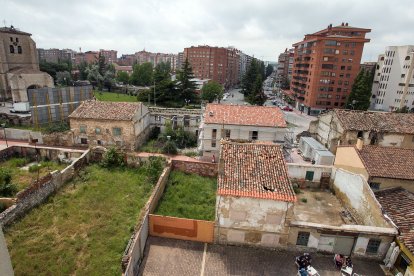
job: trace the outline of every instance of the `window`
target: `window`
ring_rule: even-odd
[[[380,188],[380,183],[375,182],[371,182],[370,184],[369,182],[369,186],[370,186],[372,190],[379,190]]]
[[[121,136],[121,128],[112,128],[112,135],[115,136]]]
[[[161,120],[161,116],[155,116],[155,121],[156,121],[160,122]]]
[[[15,51],[14,46],[12,45],[10,45],[9,49],[10,47],[10,53],[14,53]]]
[[[326,46],[336,46],[337,44],[338,43],[334,40],[326,40],[325,43]]]
[[[227,129],[224,129],[224,134],[223,132],[222,137],[230,139],[231,134],[231,130]]]
[[[357,136],[357,138],[363,138],[363,131],[358,131]]]
[[[370,239],[367,246],[366,253],[376,254],[378,251],[379,247],[381,243],[381,240],[379,239]]]
[[[348,51],[347,50],[343,50],[343,55],[348,55]]]
[[[212,134],[211,147],[216,147],[217,130],[218,129],[212,129]]]
[[[250,140],[257,140],[258,138],[258,131],[250,131],[249,136]]]
[[[81,144],[88,144],[87,138],[81,138]]]
[[[297,240],[296,245],[305,246],[307,246],[309,241],[310,232],[300,232],[302,231],[298,232]]]
[[[13,38],[11,37],[10,36],[10,41],[13,42]]]
[[[314,177],[314,171],[306,171],[305,180],[307,180],[312,181]]]
[[[101,134],[101,129],[98,127],[96,127],[95,130],[95,134]]]
[[[22,47],[20,46],[18,46],[18,54],[22,54]]]
[[[341,70],[345,70],[345,66],[341,66]]]
[[[19,42],[19,40],[16,36],[16,42]]]
[[[404,78],[405,76],[405,74],[401,74],[401,78]]]
[[[86,133],[86,131],[87,127],[84,125],[80,125],[80,133]]]

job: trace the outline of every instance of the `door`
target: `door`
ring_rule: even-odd
[[[335,243],[335,236],[321,235],[318,244],[318,251],[330,252],[332,253],[335,251],[333,251]]]
[[[336,236],[334,248],[334,253],[339,254],[341,254],[347,256],[351,255],[352,250],[354,245],[355,239],[354,237],[344,236]]]

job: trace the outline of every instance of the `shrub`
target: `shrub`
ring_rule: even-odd
[[[196,157],[200,155],[196,152],[192,151],[190,152],[185,152],[184,155],[190,157]]]
[[[18,191],[17,186],[11,183],[4,183],[0,184],[0,196],[5,197],[7,197],[15,195],[17,192]]]
[[[68,123],[66,122],[57,122],[59,123],[54,123],[49,125],[44,128],[44,132],[48,134],[52,133],[61,132],[65,132],[71,129]]]
[[[301,192],[300,188],[299,187],[295,187],[294,185],[293,189],[295,193],[296,194],[300,194]]]
[[[21,167],[28,163],[30,161],[26,158],[12,158],[9,162],[9,164],[13,167]]]
[[[163,169],[165,164],[165,160],[163,157],[155,156],[150,156],[148,160],[144,165],[144,168],[148,179],[151,183],[152,184],[156,184],[160,175],[161,175]]]
[[[167,141],[164,145],[162,149],[162,153],[167,154],[177,154],[178,150],[177,151],[177,147],[174,141]]]
[[[124,158],[122,152],[118,152],[115,148],[111,148],[106,152],[105,153],[101,162],[101,166],[107,168],[122,167],[125,165]]]
[[[29,168],[29,172],[36,172],[40,170],[42,166],[41,164],[33,164],[35,165],[31,165]]]
[[[1,202],[0,203],[0,213],[7,209],[5,204]]]
[[[6,184],[10,183],[11,179],[12,175],[11,177],[11,173],[8,169],[4,168],[1,168],[0,166],[0,184]]]
[[[307,198],[301,198],[301,202],[306,203],[307,203]]]

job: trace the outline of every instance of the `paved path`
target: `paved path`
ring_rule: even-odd
[[[146,256],[143,261],[140,275],[151,276],[160,275],[175,276],[198,275],[202,276],[219,275],[262,275],[293,276],[297,275],[297,270],[294,261],[295,256],[301,255],[300,253],[288,251],[278,251],[247,247],[215,245],[209,244],[205,247],[203,243],[185,241],[153,237],[149,237],[145,251]],[[333,264],[332,255],[323,255],[314,253],[312,255],[314,268],[317,269],[321,276],[340,276],[340,272],[335,269]],[[384,275],[378,263],[373,261],[360,260],[354,259],[355,272],[365,276],[377,276]]]

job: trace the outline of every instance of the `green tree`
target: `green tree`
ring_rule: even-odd
[[[64,86],[67,86],[71,84],[72,80],[72,78],[70,72],[66,71],[56,72],[56,80],[57,84]]]
[[[194,76],[191,66],[187,58],[182,66],[182,70],[179,71],[177,76],[178,84],[178,89],[179,95],[182,100],[187,99],[185,100],[189,100],[194,103],[197,99],[197,94],[195,93],[196,87],[196,83],[192,80]]]
[[[56,83],[57,79],[57,73],[66,71],[71,72],[72,67],[70,62],[61,62],[55,63],[51,62],[41,61],[39,64],[40,71],[42,71],[48,73],[53,78]]]
[[[99,90],[102,90],[103,86],[104,77],[100,74],[98,65],[97,64],[93,64],[89,66],[88,67],[85,72],[86,72],[87,76],[87,80],[90,81],[94,88],[97,86]]]
[[[218,83],[214,81],[210,81],[203,86],[201,94],[201,99],[204,100],[208,101],[210,103],[217,99],[219,103],[223,96],[223,86]]]
[[[352,109],[359,110],[367,110],[370,105],[371,92],[370,79],[371,77],[369,72],[365,73],[362,69],[355,79],[351,92],[349,96],[346,104],[347,108],[351,107]]]
[[[267,64],[269,65],[266,67],[266,78],[272,74],[274,70],[274,68],[271,64]]]
[[[129,80],[129,76],[127,72],[123,71],[118,71],[116,75],[116,80],[121,83],[126,84],[128,84]]]
[[[153,67],[151,63],[147,62],[147,63],[140,64],[136,64],[133,68],[133,72],[130,78],[130,83],[134,85],[143,86],[148,86],[152,84],[153,82]]]
[[[88,75],[86,71],[88,67],[88,66],[87,62],[83,61],[77,66],[77,68],[79,72],[79,79],[82,80],[87,80],[87,75]]]
[[[266,100],[266,97],[263,90],[263,83],[264,71],[261,70],[264,68],[264,63],[257,60],[253,59],[247,71],[242,80],[242,92],[245,96],[245,98],[250,104],[257,105],[263,105]]]

